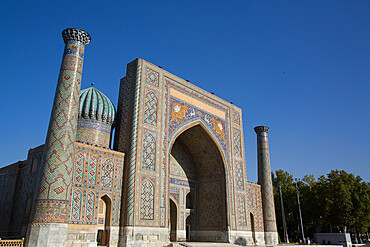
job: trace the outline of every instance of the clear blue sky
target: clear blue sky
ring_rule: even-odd
[[[242,108],[246,152],[248,180],[256,183],[256,136],[252,128],[257,125],[270,125],[269,138],[272,170],[283,169],[301,178],[306,174],[323,175],[334,169],[343,169],[370,180],[370,1],[321,1],[240,1],[14,1],[0,2],[1,55],[0,60],[1,106],[0,137],[0,167],[26,158],[28,149],[44,143],[61,61],[64,44],[61,35],[63,28],[72,27],[84,29],[92,36],[92,41],[86,49],[82,88],[86,88],[92,82],[117,105],[119,81],[125,74],[126,64],[139,56],[229,101]]]

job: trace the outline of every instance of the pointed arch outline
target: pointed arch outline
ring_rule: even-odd
[[[99,198],[98,203],[100,199],[104,201],[106,203],[107,209],[106,208],[107,212],[106,212],[109,216],[109,226],[113,225],[112,224],[112,220],[113,206],[113,201],[110,195],[111,194],[106,193],[102,193],[104,194],[99,195],[98,200]],[[107,197],[108,199],[108,200],[106,199]],[[109,213],[108,211],[109,209]]]
[[[216,146],[221,155],[222,160],[224,164],[225,173],[228,169],[228,157],[224,150],[220,147],[222,146],[215,134],[207,125],[203,119],[199,118],[198,119],[194,119],[188,122],[178,126],[174,132],[172,134],[169,139],[169,143],[167,152],[171,152],[174,143],[178,136],[179,136],[183,133],[189,129],[198,125],[204,130],[211,139]]]
[[[232,220],[231,217],[231,207],[232,201],[230,197],[230,191],[229,187],[231,186],[228,174],[229,174],[228,165],[228,160],[227,155],[222,148],[217,138],[214,133],[201,118],[197,118],[178,126],[172,134],[169,139],[169,143],[167,153],[170,154],[173,146],[177,138],[183,133],[193,127],[199,125],[205,132],[215,145],[220,154],[223,163],[223,167],[225,174],[225,188],[226,192],[225,196],[226,204],[226,226],[230,225]],[[170,184],[170,176],[168,176],[168,184]],[[170,155],[168,155],[168,163],[170,163],[169,158],[170,160]],[[169,195],[169,186],[167,192]]]

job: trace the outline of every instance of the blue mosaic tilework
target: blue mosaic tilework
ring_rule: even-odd
[[[234,135],[233,139],[234,143],[234,155],[238,157],[242,157],[241,142],[241,134],[240,130],[236,129],[234,129]]]
[[[74,175],[73,181],[76,181],[76,176],[85,178],[82,183],[73,183],[72,188],[71,209],[69,221],[70,224],[74,224],[97,225],[97,219],[98,201],[102,196],[107,195],[111,200],[112,205],[111,224],[113,226],[119,226],[121,203],[122,179],[123,170],[124,154],[117,152],[89,146],[84,144],[75,143],[76,153],[77,153],[74,166],[74,170],[80,167],[79,161],[81,156],[85,158],[88,162],[85,163],[85,168],[81,174],[75,172]]]
[[[159,86],[159,73],[149,68],[147,68],[146,71],[146,82],[153,85],[157,87]]]
[[[194,183],[190,181],[182,180],[175,178],[170,178],[170,183],[178,185],[185,186],[193,188],[195,187]]]
[[[245,205],[245,201],[244,197],[240,196],[238,196],[238,206],[237,204],[238,209],[238,213],[239,225],[241,226],[245,226],[247,225],[246,220],[246,214]]]
[[[143,155],[142,169],[151,170],[151,171],[155,171],[156,150],[156,138],[155,140],[156,134],[153,132],[146,131],[144,132],[143,145]]]
[[[158,99],[156,95],[153,91],[148,91],[146,94],[145,98],[144,117],[144,123],[146,123],[155,126],[157,125],[157,113],[158,103]]]
[[[244,190],[244,182],[243,175],[242,162],[240,161],[235,161],[235,165],[236,185],[237,189],[242,190]]]
[[[140,219],[143,220],[154,220],[154,191],[155,191],[153,182],[149,179],[144,179],[144,180],[141,185],[141,192],[140,213]]]
[[[68,29],[63,32],[63,37],[66,43],[53,106],[46,140],[44,156],[45,166],[44,172],[42,178],[35,209],[36,211],[33,222],[67,223],[69,218],[66,212],[69,212],[69,192],[72,182],[72,173],[74,157],[74,145],[76,134],[78,110],[79,94],[81,83],[81,75],[83,60],[83,54],[85,46],[90,41],[84,39],[84,44],[80,43],[82,33],[85,38],[90,36],[81,30],[73,29]]]
[[[115,165],[114,164],[110,159],[107,159],[103,161],[101,167],[101,171],[100,186],[103,187],[108,188],[112,188],[113,184],[114,174]]]
[[[71,210],[71,220],[77,221],[81,221],[81,215],[83,197],[83,193],[81,190],[81,189],[76,188],[73,190],[72,197],[72,201],[73,199]]]
[[[192,105],[191,105],[173,97],[170,97],[170,105],[171,113],[170,111],[169,130],[169,134],[171,138],[173,132],[181,126],[192,120],[197,119],[201,119],[215,134],[224,152],[226,152],[227,139],[227,135],[224,133],[227,133],[226,125],[224,120]]]

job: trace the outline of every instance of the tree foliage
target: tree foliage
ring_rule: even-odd
[[[277,170],[272,175],[278,231],[281,238],[283,237],[283,230],[279,186],[281,187],[285,211],[287,230],[289,238],[296,241],[302,238],[301,233],[298,208],[297,193],[296,187],[297,187],[301,204],[301,207],[305,236],[312,238],[314,233],[321,232],[343,232],[360,233],[369,232],[370,228],[370,184],[363,181],[360,176],[355,177],[352,173],[348,173],[342,170],[333,170],[326,176],[321,176],[315,180],[314,175],[306,175],[300,180],[295,179],[287,171]]]

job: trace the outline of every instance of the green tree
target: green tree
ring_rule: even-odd
[[[333,170],[326,176],[322,175],[316,179],[313,175],[305,175],[302,180],[295,181],[292,175],[286,171],[278,170],[272,173],[278,231],[281,238],[284,236],[283,232],[281,211],[280,198],[278,187],[280,185],[283,196],[288,235],[290,239],[299,240],[300,236],[298,209],[295,185],[297,185],[299,189],[301,206],[305,235],[312,238],[314,233],[319,232],[343,232],[360,233],[369,232],[370,224],[370,187],[369,183],[364,182],[360,176],[355,177],[352,173],[348,173],[342,170]]]
[[[299,239],[299,233],[297,217],[298,217],[297,206],[297,201],[295,195],[295,187],[293,177],[294,176],[283,170],[277,170],[274,175],[272,172],[272,178],[274,189],[274,196],[276,213],[278,232],[281,239],[283,239],[284,234],[283,233],[283,225],[280,200],[280,194],[278,188],[280,184],[284,202],[284,207],[286,219],[287,230],[289,238],[295,240]]]

